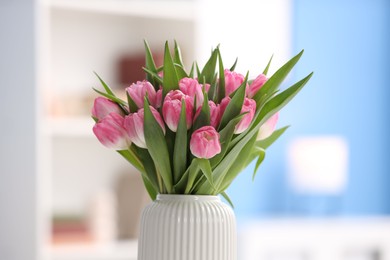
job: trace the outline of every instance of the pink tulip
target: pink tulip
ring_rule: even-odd
[[[209,83],[205,83],[200,85],[202,86],[202,90],[203,88],[207,94],[211,86]],[[199,82],[198,78],[195,78],[195,80],[197,80]]]
[[[130,114],[124,118],[124,126],[127,133],[131,141],[136,145],[141,148],[147,148],[145,140],[144,131],[144,109],[142,108],[135,113]],[[151,111],[154,117],[159,124],[165,135],[165,126],[163,121],[158,111],[151,106],[150,107]]]
[[[221,118],[220,109],[221,108],[212,101],[210,100],[207,102],[209,103],[210,111],[210,122],[211,126],[212,126],[217,129],[217,128],[219,125]]]
[[[247,97],[252,98],[261,88],[264,85],[267,80],[267,77],[263,74],[261,74],[247,87],[246,92]]]
[[[94,100],[94,104],[91,112],[93,117],[99,120],[99,121],[111,113],[116,113],[120,115],[124,115],[124,113],[120,108],[118,104],[106,98],[102,97],[98,97]]]
[[[221,152],[221,147],[219,139],[219,133],[211,126],[204,126],[194,131],[191,137],[190,144],[190,148],[191,152],[195,157],[209,159],[213,157]]]
[[[150,103],[153,107],[157,107],[157,94],[152,84],[147,81],[143,80],[145,81],[137,81],[137,83],[134,83],[125,89],[138,108],[143,108],[144,104],[144,98],[147,94],[148,99]],[[136,111],[132,111],[130,112],[134,112]]]
[[[227,69],[224,70],[225,82],[225,95],[227,96],[234,92],[244,81],[245,77],[243,75]]]
[[[220,104],[219,106],[219,111],[221,119],[223,115],[226,109],[226,108],[230,102],[231,100],[232,99],[228,96],[226,96],[226,97],[222,99]]]
[[[194,101],[195,98],[196,102],[196,108],[202,107],[204,98],[202,90],[202,85],[198,83],[198,81],[194,79],[190,78],[182,78],[179,82],[179,87],[182,92],[186,95],[190,96]]]
[[[186,106],[186,117],[187,129],[191,128],[193,117],[193,98],[185,94],[179,90],[175,90],[167,93],[164,100],[162,110],[163,117],[169,129],[176,133],[177,127],[179,122],[181,109],[182,104],[181,103],[184,98]]]
[[[207,83],[203,84],[202,85],[202,89],[203,87],[205,91],[207,94],[209,90],[211,86],[211,85]]]
[[[242,113],[248,112],[244,116],[236,126],[234,132],[235,134],[239,134],[243,132],[248,128],[252,121],[254,117],[256,110],[256,101],[252,99],[248,98],[245,98],[243,106],[241,110],[241,114]]]
[[[210,110],[210,125],[214,127],[215,128],[217,128],[220,122],[221,117],[220,114],[220,107],[213,102],[214,101],[209,100],[208,102]],[[194,122],[200,113],[202,108],[200,107],[199,107],[196,112],[195,116],[194,117]]]
[[[258,133],[257,140],[262,140],[268,138],[274,131],[279,117],[279,113],[276,113],[271,117],[262,125],[261,126]]]
[[[162,97],[163,91],[161,87],[156,93],[156,101],[155,108],[160,108],[162,104]]]
[[[132,144],[124,128],[124,118],[116,113],[111,113],[105,117],[97,123],[95,125],[93,128],[93,131],[98,140],[105,146],[112,149],[118,150],[122,150],[127,149]]]

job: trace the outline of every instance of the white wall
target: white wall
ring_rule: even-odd
[[[0,259],[9,260],[38,260],[37,217],[37,173],[36,112],[35,43],[35,4],[34,0],[1,0],[0,5],[0,73],[1,90],[0,97],[0,209]]]

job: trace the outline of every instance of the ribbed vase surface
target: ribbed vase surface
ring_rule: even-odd
[[[158,195],[156,200],[147,206],[143,212],[141,222],[138,250],[138,260],[237,260],[236,222],[234,214],[231,208],[222,202],[218,196],[188,195]]]

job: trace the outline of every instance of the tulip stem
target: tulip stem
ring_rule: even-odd
[[[156,169],[156,173],[159,187],[160,192],[163,193],[164,193],[164,189],[161,176],[158,170],[159,169]]]

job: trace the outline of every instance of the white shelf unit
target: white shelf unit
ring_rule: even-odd
[[[112,244],[101,245],[79,246],[62,246],[53,248],[50,252],[51,259],[56,260],[137,260],[137,241],[129,241],[125,241],[119,242]]]
[[[118,59],[122,56],[143,52],[143,39],[147,39],[153,51],[162,51],[166,40],[172,44],[174,39],[180,44],[185,64],[188,68],[195,57],[202,66],[210,53],[210,49],[220,43],[226,67],[231,65],[237,56],[240,57],[237,69],[245,73],[249,69],[252,77],[261,72],[272,54],[275,53],[274,63],[276,68],[289,57],[289,1],[279,0],[270,3],[264,0],[258,2],[245,0],[238,4],[232,1],[180,0],[42,0],[39,3],[40,11],[40,79],[42,92],[48,105],[64,96],[67,100],[92,93],[91,87],[100,85],[91,71],[96,71],[111,87],[119,86],[116,71]],[[50,179],[46,192],[51,199],[48,202],[50,212],[72,214],[83,212],[85,205],[95,193],[113,186],[116,178],[124,171],[136,171],[117,154],[103,147],[92,134],[93,120],[84,113],[81,117],[73,112],[69,114],[48,109],[44,127],[46,146],[45,168]],[[117,243],[111,245],[72,247],[56,247],[47,249],[47,259],[58,260],[134,260],[135,248],[134,243]],[[268,9],[260,16],[256,13],[260,9]]]
[[[166,19],[184,20],[193,21],[196,10],[195,1],[188,0],[182,1],[173,0],[155,1],[146,0],[142,1],[140,0],[136,1],[110,0],[54,0],[50,3],[52,7],[60,9],[67,9],[81,11],[89,11],[110,14],[132,16]]]
[[[136,54],[143,51],[143,39],[147,39],[153,51],[163,50],[165,40],[176,40],[180,43],[184,58],[188,60],[194,60],[194,1],[126,1],[104,0],[61,1],[55,0],[42,3],[42,38],[41,48],[44,57],[42,64],[44,73],[42,77],[45,84],[42,88],[47,104],[51,105],[63,97],[77,106],[80,105],[72,97],[92,95],[92,86],[100,87],[92,71],[98,72],[112,87],[119,86],[116,73],[118,60],[121,56]],[[97,141],[92,132],[93,120],[88,116],[75,114],[72,106],[70,114],[50,110],[45,120],[44,132],[47,143],[45,153],[47,157],[46,167],[51,180],[48,188],[51,198],[49,204],[51,214],[76,215],[85,214],[89,203],[96,195],[113,188],[124,173],[129,172],[137,174],[134,168],[113,151],[105,148]],[[137,241],[124,242],[119,240],[105,243],[95,243],[75,245],[61,245],[49,246],[46,250],[46,260],[135,260],[137,255]]]

